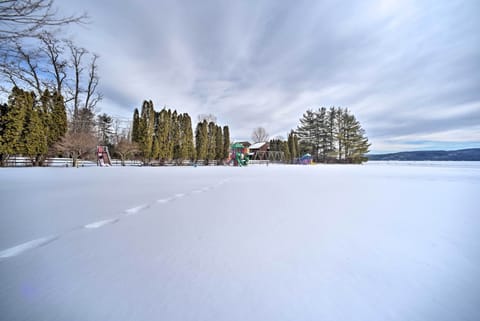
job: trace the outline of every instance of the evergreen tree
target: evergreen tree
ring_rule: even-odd
[[[172,123],[170,135],[169,154],[172,156],[169,158],[176,159],[181,159],[181,152],[180,147],[181,149],[180,143],[181,137],[180,128],[179,123],[180,125],[180,120],[176,110],[173,111],[171,118]]]
[[[155,114],[152,101],[144,101],[141,112],[139,123],[139,140],[140,150],[144,158],[145,163],[151,159],[152,155],[152,150],[154,131],[154,120]]]
[[[207,161],[211,161],[216,159],[216,140],[215,142],[216,134],[216,126],[214,122],[210,122],[209,124],[208,122],[208,131],[207,142],[208,140],[207,147]]]
[[[216,126],[216,134],[215,139],[216,147],[215,145],[216,157],[214,157],[218,160],[222,160],[224,155],[224,149],[223,151],[224,146],[222,130],[221,126]]]
[[[204,160],[207,158],[208,144],[208,125],[206,121],[205,120],[203,121],[198,123],[197,125],[195,138],[196,148],[196,156],[197,160]]]
[[[315,113],[310,109],[305,112],[300,120],[300,124],[297,129],[297,133],[299,141],[302,146],[302,153],[309,153],[315,157],[316,148],[315,143]]]
[[[333,107],[328,110],[322,107],[316,112],[307,111],[303,116],[299,127],[300,145],[300,152],[311,151],[318,152],[318,159],[325,162],[332,161],[350,163],[360,163],[366,160],[365,154],[367,153],[370,145],[360,124],[347,108]],[[291,140],[290,145],[295,142],[295,136]]]
[[[325,122],[327,136],[326,134],[327,156],[327,160],[333,159],[336,158],[336,149],[335,145],[337,129],[336,115],[337,115],[335,107],[331,107],[328,111],[326,117],[326,124]]]
[[[45,135],[44,126],[40,115],[40,111],[36,107],[34,94],[32,92],[31,95],[27,95],[27,106],[25,121],[22,136],[22,144],[23,142],[22,154],[29,157],[31,160],[33,166],[38,166],[42,158],[47,152],[47,135]]]
[[[283,151],[284,155],[285,162],[287,162],[288,163],[291,158],[291,153],[289,147],[288,141],[281,141],[281,145],[282,149],[281,151]]]
[[[195,150],[193,140],[193,134],[191,118],[186,112],[183,116],[183,127],[182,129],[184,138],[183,145],[184,143],[185,157],[186,159],[193,160],[195,157]]]
[[[315,116],[316,138],[316,142],[319,154],[318,159],[319,161],[326,162],[327,158],[328,150],[328,136],[326,124],[327,122],[327,111],[325,107],[321,107],[317,112]]]
[[[40,115],[44,128],[44,132],[47,137],[47,146],[49,150],[65,135],[68,127],[66,110],[63,97],[56,92],[55,91],[52,95],[47,88],[40,98],[40,102],[41,106]]]
[[[30,94],[16,87],[14,87],[9,97],[7,106],[2,108],[2,133],[0,151],[2,162],[8,160],[8,157],[22,152],[22,143],[21,139],[24,128],[26,115],[28,106],[28,97]]]
[[[172,124],[171,114],[170,110],[164,108],[158,113],[157,120],[157,133],[159,144],[159,159],[164,160],[171,159],[169,152],[169,147],[170,141],[169,143],[170,134],[171,122]]]
[[[224,126],[223,129],[223,142],[224,144],[223,149],[224,155],[223,153],[223,158],[226,159],[229,157],[230,143],[230,139],[229,128],[228,126]]]
[[[294,159],[298,158],[298,156],[295,141],[295,135],[293,129],[288,135],[288,139],[287,141],[290,153],[290,157],[289,162],[293,163],[294,161]]]
[[[100,144],[106,146],[112,146],[111,137],[113,133],[112,127],[113,123],[113,118],[108,115],[105,113],[102,114],[97,116],[98,132],[99,134]]]
[[[152,151],[151,155],[152,159],[159,159],[160,151],[159,138],[155,135],[154,134],[152,146]]]
[[[132,132],[131,136],[132,142],[140,142],[140,119],[139,112],[137,108],[135,108],[133,116],[132,128]]]

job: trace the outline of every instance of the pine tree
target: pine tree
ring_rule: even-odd
[[[179,115],[177,115],[177,111],[175,109],[171,116],[172,122],[171,131],[170,135],[169,154],[170,154],[172,159],[176,159],[177,160],[181,158],[180,152],[180,142],[181,136],[179,123],[180,123]]]
[[[159,139],[158,138],[155,134],[153,138],[152,149],[152,153],[151,155],[152,159],[159,159],[160,151]]]
[[[45,135],[44,126],[40,116],[40,112],[35,105],[35,99],[33,93],[27,96],[27,108],[24,129],[22,133],[23,150],[22,154],[29,157],[31,160],[33,166],[38,166],[41,160],[48,150],[47,147],[47,135]]]
[[[223,158],[226,159],[229,157],[230,143],[230,139],[229,128],[228,126],[224,126],[223,129],[223,142],[224,144],[223,149],[224,155],[223,153]]]
[[[282,141],[281,144],[282,150],[284,154],[285,162],[287,162],[288,163],[291,158],[291,153],[289,147],[288,141]]]
[[[139,140],[140,150],[144,158],[144,162],[147,163],[151,159],[152,155],[152,150],[154,131],[154,120],[155,114],[152,101],[144,101],[141,112],[139,123]]]
[[[207,161],[211,161],[216,159],[216,143],[215,139],[216,135],[216,126],[214,122],[210,122],[209,124],[208,122],[208,135],[207,142],[208,140],[207,147]]]
[[[336,139],[337,127],[336,115],[337,115],[335,107],[331,107],[328,111],[326,117],[326,124],[325,122],[327,136],[326,134],[327,158],[327,160],[331,160],[335,159],[337,154],[336,151],[335,143]]]
[[[2,141],[0,153],[3,161],[8,160],[9,156],[17,154],[22,151],[22,145],[21,139],[24,128],[28,102],[27,103],[29,93],[22,90],[17,87],[14,87],[9,97],[7,107],[3,108],[2,115]]]
[[[97,116],[98,131],[100,140],[100,144],[106,146],[112,146],[111,141],[111,137],[113,133],[112,126],[113,122],[113,118],[108,115],[105,113],[102,114]]]
[[[197,125],[195,138],[196,148],[196,159],[199,160],[204,160],[207,158],[208,144],[208,125],[206,121],[205,120],[203,121],[198,123]]]
[[[300,153],[308,151],[312,151],[314,158],[325,162],[360,163],[366,160],[365,154],[367,153],[370,145],[360,124],[350,112],[347,108],[332,107],[328,110],[323,107],[314,112],[308,110],[300,120],[301,124],[298,128],[298,132],[300,140]],[[292,140],[289,136],[289,146],[291,151],[295,150],[290,146],[296,145],[295,141],[296,139],[294,135]],[[297,154],[299,149],[295,148]]]
[[[185,158],[191,160],[195,159],[194,153],[195,155],[195,150],[193,142],[193,134],[191,118],[188,114],[189,113],[185,113],[183,116],[183,128],[182,128],[184,139],[184,143],[183,141],[185,152]]]
[[[58,92],[54,92],[52,96],[53,108],[51,113],[52,117],[51,118],[55,124],[53,133],[49,136],[51,136],[51,146],[61,140],[62,137],[64,137],[68,129],[68,125],[66,107],[64,101],[64,97]]]
[[[288,138],[287,140],[290,153],[290,159],[287,160],[292,163],[294,162],[294,159],[298,158],[294,135],[294,131],[293,130],[288,134]]]
[[[216,146],[215,148],[216,156],[215,158],[220,161],[221,160],[224,158],[224,149],[223,151],[224,146],[223,139],[222,130],[221,126],[216,126],[216,133],[215,140]]]
[[[319,160],[326,163],[328,151],[328,140],[327,136],[328,136],[326,124],[327,122],[327,111],[325,107],[321,107],[317,112],[315,117],[316,137],[316,142],[319,154]]]
[[[140,142],[140,131],[139,133],[140,127],[140,119],[139,112],[137,108],[135,108],[133,116],[132,128],[132,132],[131,136],[132,142]]]
[[[309,153],[315,157],[316,148],[315,143],[315,113],[310,109],[305,112],[300,120],[300,124],[297,129],[296,133],[297,132],[300,144],[302,145],[304,153]]]
[[[170,142],[169,142],[171,123],[172,122],[171,117],[171,112],[164,108],[158,113],[157,120],[158,124],[157,125],[157,134],[159,142],[159,158],[164,161],[169,159],[169,146]]]

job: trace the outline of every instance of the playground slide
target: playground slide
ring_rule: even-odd
[[[239,166],[247,166],[248,164],[248,158],[242,158],[242,154],[238,153],[237,152],[236,159]]]
[[[97,165],[102,166],[111,166],[111,160],[107,146],[97,146]]]

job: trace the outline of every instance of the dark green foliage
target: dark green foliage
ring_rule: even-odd
[[[193,139],[193,134],[191,118],[187,113],[179,114],[175,109],[173,112],[169,109],[163,108],[160,112],[155,112],[152,101],[144,101],[140,115],[137,109],[134,112],[134,117],[132,129],[132,142],[138,142],[139,150],[146,164],[152,159],[163,162],[168,161],[175,160],[179,162],[183,160],[191,160],[195,158],[196,154]]]
[[[291,163],[293,163],[295,159],[299,157],[298,152],[298,140],[294,131],[292,130],[288,135],[287,143],[288,143],[289,150],[290,154],[290,158],[286,158],[287,161]]]
[[[172,111],[165,108],[158,112],[155,112],[152,101],[144,101],[140,114],[136,108],[133,115],[132,136],[132,142],[138,143],[138,150],[143,157],[146,164],[152,159],[162,162],[175,160],[178,164],[185,160],[220,160],[228,157],[229,137],[228,126],[225,126],[223,132],[221,127],[212,122],[209,123],[205,120],[198,123],[195,132],[195,144],[194,141],[191,118],[187,113],[179,114],[176,110]]]
[[[214,122],[210,122],[209,124],[208,122],[208,139],[207,154],[206,159],[210,161],[211,160],[215,160],[216,158],[216,125]]]
[[[62,137],[66,134],[68,124],[67,123],[67,117],[66,110],[63,97],[55,91],[52,95],[47,88],[42,94],[40,99],[41,109],[41,117],[44,128],[44,131],[47,136],[47,143],[48,149],[51,149],[56,143],[60,141]]]
[[[224,155],[224,147],[222,130],[221,126],[216,126],[215,143],[216,159],[218,160],[222,160]]]
[[[208,146],[208,124],[205,120],[203,121],[198,123],[197,125],[195,137],[196,147],[196,159],[199,160],[205,160],[207,156]]]
[[[46,89],[38,100],[34,93],[25,91],[16,87],[14,87],[7,103],[1,106],[0,111],[0,162],[3,163],[11,155],[22,155],[30,157],[33,165],[37,166],[42,164],[48,153],[49,149],[52,149],[54,145],[60,141],[65,134],[67,125],[65,105],[61,96],[56,93],[52,94]]]
[[[9,97],[7,106],[3,108],[1,121],[2,125],[2,135],[1,139],[0,152],[2,160],[3,161],[7,160],[10,155],[21,154],[23,145],[21,139],[25,124],[25,119],[27,111],[29,98],[30,94],[16,87],[14,87]]]
[[[23,144],[21,154],[30,157],[32,164],[38,166],[42,158],[48,152],[47,141],[47,135],[45,135],[45,129],[40,115],[41,111],[35,106],[35,102],[33,94],[31,94],[28,103],[25,120],[25,125],[22,134],[22,142]]]
[[[368,149],[370,145],[360,124],[350,112],[346,109],[332,107],[328,110],[323,107],[316,111],[308,110],[300,120],[300,125],[297,130],[298,136],[300,143],[300,149],[296,148],[295,152],[300,156],[305,153],[311,153],[315,161],[322,162],[360,163],[366,160],[365,154],[368,153]],[[295,145],[295,138],[292,138],[290,145]]]
[[[140,119],[139,112],[137,108],[135,108],[133,117],[132,128],[132,132],[131,136],[132,142],[139,142],[140,132],[139,134]]]
[[[281,141],[281,151],[285,152],[284,153],[285,161],[288,162],[291,158],[291,153],[289,148],[288,141]]]
[[[141,116],[139,122],[138,141],[140,150],[146,163],[151,159],[152,155],[152,151],[154,132],[154,124],[155,114],[153,105],[153,101],[144,101],[142,107],[141,112]]]
[[[112,146],[111,141],[111,137],[113,134],[112,126],[113,124],[113,118],[108,115],[105,113],[102,114],[97,116],[97,123],[100,142],[101,145],[108,146]]]
[[[183,139],[182,143],[184,152],[184,159],[194,160],[195,156],[195,150],[193,140],[193,134],[191,118],[187,113],[184,113],[183,116],[182,127]]]
[[[224,126],[223,129],[223,154],[223,158],[226,159],[229,157],[230,139],[229,128],[228,126]]]

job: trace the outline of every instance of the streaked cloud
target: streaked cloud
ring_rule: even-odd
[[[89,49],[100,54],[101,80],[105,98],[101,110],[130,118],[134,107],[139,107],[144,99],[152,99],[158,108],[165,106],[188,112],[194,116],[205,113],[215,114],[222,123],[230,124],[233,138],[248,139],[254,127],[263,126],[272,136],[283,135],[296,125],[306,108],[337,106],[349,107],[362,123],[372,143],[372,151],[389,151],[428,148],[480,146],[479,124],[480,120],[480,19],[477,19],[480,3],[476,1],[452,1],[374,0],[341,2],[337,1],[190,1],[78,1],[64,0],[58,3],[63,11],[88,10],[93,22],[90,26],[72,29],[76,39]]]

